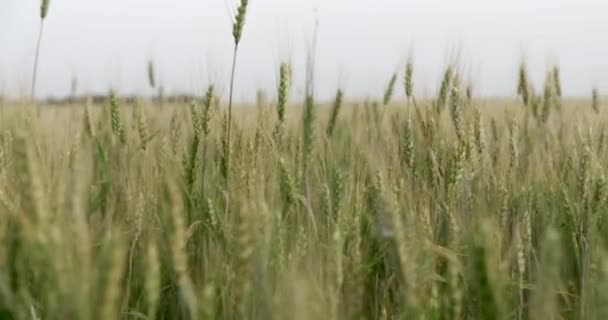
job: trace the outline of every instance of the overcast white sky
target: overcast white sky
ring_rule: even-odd
[[[305,45],[312,35],[315,8],[320,21],[317,57],[317,93],[328,98],[340,84],[350,96],[379,96],[392,72],[402,70],[407,55],[412,51],[415,57],[417,90],[420,94],[433,93],[446,63],[456,52],[479,93],[486,95],[513,95],[515,86],[517,67],[522,55],[526,56],[538,88],[547,68],[557,62],[562,68],[564,92],[569,95],[587,95],[593,85],[608,93],[608,3],[603,0],[251,0],[242,43],[236,87],[237,99],[254,99],[258,87],[274,93],[277,64],[287,57],[295,64],[296,92],[301,89],[304,76]],[[151,93],[147,87],[146,61],[155,59],[159,79],[169,92],[200,93],[210,81],[226,89],[232,48],[231,15],[237,0],[52,0],[43,38],[38,90],[40,96],[68,94],[73,75],[78,76],[80,92],[106,92],[111,85],[123,93]],[[13,95],[28,94],[39,18],[39,0],[0,0],[0,89]]]

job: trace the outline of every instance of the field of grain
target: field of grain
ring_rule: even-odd
[[[276,99],[246,106],[233,103],[239,44],[245,27],[247,0],[240,0],[233,22],[234,55],[228,99],[220,99],[212,83],[204,95],[185,101],[121,97],[113,91],[104,99],[73,100],[53,106],[29,99],[17,101],[0,100],[0,320],[17,319],[433,319],[608,319],[608,137],[606,112],[599,91],[589,89],[589,98],[563,98],[559,66],[548,71],[545,83],[535,91],[523,62],[511,98],[487,99],[477,98],[457,62],[448,64],[435,97],[415,97],[416,63],[410,57],[402,71],[389,75],[384,95],[357,102],[337,88],[334,101],[320,102],[314,96],[314,52],[309,52],[305,100],[292,100],[292,66],[286,62],[277,67]],[[156,87],[153,62],[147,64],[150,87]],[[35,95],[39,46],[34,67],[31,97]],[[41,5],[41,20],[46,18],[49,1]]]
[[[600,100],[563,100],[552,90],[541,97],[530,95],[527,107],[519,100],[484,100],[467,97],[450,75],[444,95],[428,101],[391,101],[391,91],[401,87],[388,88],[382,103],[343,103],[341,91],[331,105],[289,103],[286,94],[278,102],[234,108],[231,146],[227,147],[227,110],[214,101],[213,87],[199,102],[161,105],[143,102],[130,106],[111,94],[106,104],[42,108],[39,116],[32,103],[4,104],[0,109],[0,319],[532,319],[604,319],[608,286],[606,153],[608,136]]]

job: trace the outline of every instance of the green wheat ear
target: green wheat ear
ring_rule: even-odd
[[[50,2],[50,0],[42,0],[41,6],[40,9],[40,15],[41,19],[45,19],[48,13],[49,6]]]
[[[330,118],[326,131],[328,136],[332,136],[332,135],[334,131],[337,120],[338,115],[342,105],[344,93],[343,93],[342,89],[338,89],[335,96],[331,111]]]
[[[149,85],[151,88],[155,88],[156,86],[156,81],[155,70],[153,61],[150,60],[148,63],[148,67],[147,68]]]
[[[453,78],[453,69],[452,65],[448,65],[444,73],[444,76],[440,86],[439,94],[438,95],[436,109],[437,107],[437,113],[441,113],[445,107],[448,100]]]
[[[241,0],[239,5],[237,9],[237,11],[233,25],[233,34],[234,40],[236,45],[238,45],[241,39],[242,35],[242,33],[245,23],[246,14],[247,10],[248,0]]]
[[[527,68],[527,67],[524,61],[520,64],[519,71],[519,75],[517,91],[518,94],[521,95],[523,102],[526,107],[529,105],[530,99],[530,87],[528,79]]]
[[[44,27],[44,21],[47,16],[50,3],[50,0],[42,0],[40,8],[40,14],[41,20],[36,49],[33,70],[31,90],[31,98],[33,99],[35,98],[38,69],[39,59]],[[37,113],[40,115],[40,108]]]
[[[405,79],[404,83],[406,96],[408,100],[408,102],[412,99],[413,95],[413,88],[414,84],[413,80],[414,70],[413,60],[411,57],[407,59],[405,74]]]
[[[386,106],[391,102],[394,93],[394,89],[396,82],[397,78],[397,74],[396,73],[392,75],[392,76],[385,91],[383,99],[383,105]]]
[[[126,135],[122,124],[120,112],[120,106],[114,91],[111,91],[109,96],[111,116],[111,127],[112,131],[122,144],[125,145],[127,141],[126,140]]]
[[[287,104],[288,97],[291,81],[291,66],[287,63],[283,63],[280,65],[279,76],[280,78],[278,90],[278,97],[277,110],[278,122],[283,125],[285,118],[285,108]]]

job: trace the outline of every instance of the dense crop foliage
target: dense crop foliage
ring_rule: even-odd
[[[32,108],[2,105],[0,141],[0,319],[507,319],[602,319],[608,316],[608,246],[606,165],[607,135],[600,97],[594,90],[593,101],[561,100],[555,75],[548,76],[544,95],[535,95],[528,85],[518,85],[522,100],[474,100],[449,67],[437,98],[417,102],[411,91],[413,68],[409,62],[403,86],[396,85],[398,75],[392,76],[380,103],[352,104],[340,89],[334,102],[324,106],[308,101],[305,107],[288,104],[289,66],[281,65],[277,103],[234,109],[231,141],[227,141],[227,108],[216,104],[213,86],[201,100],[188,105],[128,105],[112,92],[105,105],[44,109],[40,118]],[[399,88],[406,88],[408,103],[391,100]]]
[[[298,319],[608,319],[608,186],[606,180],[608,132],[600,92],[592,90],[589,100],[568,100],[562,96],[560,68],[554,67],[547,74],[541,92],[535,92],[524,62],[518,68],[517,99],[487,100],[474,98],[472,84],[465,84],[458,64],[446,66],[436,97],[416,101],[413,58],[408,59],[403,73],[391,73],[384,94],[361,104],[349,100],[344,88],[337,88],[334,100],[326,105],[315,100],[314,71],[318,21],[308,50],[304,101],[291,100],[292,66],[289,58],[281,61],[277,74],[276,103],[259,98],[257,107],[233,105],[239,45],[244,36],[248,0],[237,1],[231,31],[234,43],[227,105],[220,103],[212,84],[202,96],[187,104],[164,102],[163,87],[151,59],[147,65],[148,86],[159,91],[155,101],[129,99],[110,91],[105,103],[76,103],[74,79],[72,105],[55,108],[0,101],[0,319]],[[41,0],[40,26],[31,87],[34,98],[42,32],[51,1]]]

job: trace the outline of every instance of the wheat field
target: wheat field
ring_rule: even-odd
[[[522,62],[511,98],[491,99],[478,98],[456,62],[447,66],[436,96],[415,97],[415,62],[410,57],[402,71],[388,76],[385,94],[362,101],[351,100],[345,90],[337,89],[334,101],[316,101],[314,93],[314,57],[307,61],[305,100],[292,100],[292,66],[286,61],[277,67],[276,99],[240,106],[233,101],[239,44],[244,34],[248,0],[240,0],[233,20],[234,47],[228,100],[223,102],[212,83],[203,95],[184,101],[122,97],[112,91],[103,99],[73,100],[58,106],[28,99],[17,101],[0,100],[0,319],[270,319],[608,319],[608,185],[606,179],[608,160],[608,121],[600,92],[590,89],[589,98],[563,98],[559,66],[549,70],[540,91],[535,89]],[[31,93],[34,97],[43,26],[50,1],[41,1],[41,21]],[[149,87],[157,87],[153,61],[148,63]]]
[[[232,147],[226,148],[227,109],[215,101],[212,87],[204,97],[190,104],[128,104],[111,94],[106,103],[43,108],[40,117],[32,104],[2,104],[0,152],[0,319],[603,319],[607,314],[608,266],[606,212],[606,125],[599,100],[567,100],[550,93],[544,97],[531,96],[528,107],[519,100],[484,100],[460,94],[457,81],[449,81],[446,96],[418,102],[392,101],[389,87],[382,103],[345,102],[341,91],[333,104],[311,103],[311,108],[284,101],[234,108]]]

